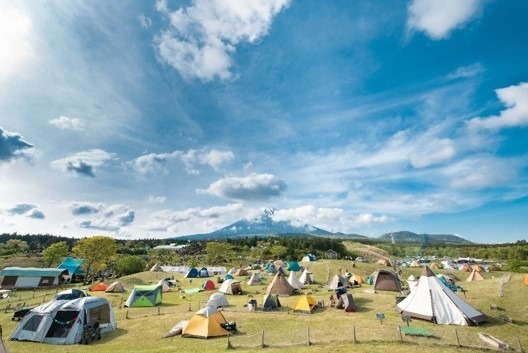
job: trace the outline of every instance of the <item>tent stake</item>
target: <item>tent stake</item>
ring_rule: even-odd
[[[461,346],[457,330],[455,328],[455,333],[457,341],[458,347],[462,347]]]
[[[356,328],[354,324],[353,329],[353,337],[354,343],[357,343],[356,336]]]
[[[308,327],[307,330],[307,345],[309,346],[311,345],[310,338],[310,327]]]
[[[517,335],[517,340],[519,347],[521,353],[524,353],[525,352],[523,348],[519,337]]]

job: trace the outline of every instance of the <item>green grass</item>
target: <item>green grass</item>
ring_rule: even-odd
[[[517,336],[524,348],[528,349],[528,309],[522,311],[528,304],[528,287],[523,282],[525,275],[513,274],[511,280],[503,288],[503,297],[498,298],[498,281],[504,272],[486,273],[486,281],[464,282],[469,274],[457,273],[462,282],[458,283],[466,290],[466,301],[482,312],[493,317],[504,315],[513,318],[513,324],[506,324],[493,320],[478,327],[436,326],[431,323],[413,319],[410,326],[426,328],[438,338],[403,337],[403,344],[396,326],[404,324],[394,308],[396,293],[389,292],[367,293],[363,289],[372,289],[368,285],[352,290],[358,309],[357,313],[348,313],[329,307],[321,308],[311,315],[292,314],[286,309],[293,306],[298,297],[280,298],[284,310],[277,312],[264,312],[260,310],[263,294],[272,277],[267,275],[265,285],[250,287],[243,283],[243,289],[250,295],[228,296],[231,306],[222,311],[228,321],[236,321],[240,333],[230,338],[235,352],[284,352],[285,348],[290,352],[387,352],[396,353],[405,352],[419,348],[428,352],[451,352],[455,349],[464,352],[482,351],[477,348],[457,348],[456,334],[463,346],[488,347],[478,337],[478,332],[487,333],[507,342],[518,351]],[[205,340],[177,337],[165,339],[161,338],[179,321],[189,319],[198,308],[202,307],[212,292],[186,294],[183,299],[179,292],[164,293],[159,316],[157,308],[130,308],[119,307],[128,297],[128,293],[122,294],[91,293],[107,297],[115,307],[119,330],[103,336],[102,340],[86,345],[60,346],[27,342],[5,341],[10,353],[31,352],[47,353],[94,352],[132,353],[137,352],[211,352],[226,351],[227,338]],[[380,267],[372,263],[357,263],[353,269],[350,261],[324,260],[308,264],[318,283],[306,289],[315,299],[327,302],[330,294],[324,282],[340,268],[366,277]],[[162,277],[173,275],[179,280],[183,289],[200,286],[204,279],[193,279],[192,283],[181,274],[144,272],[121,279],[130,290],[134,284],[156,283]],[[51,298],[55,292],[49,291],[45,297],[42,292],[27,291],[16,293],[16,300],[10,299],[11,306],[24,302],[38,304]],[[11,320],[13,313],[0,310],[0,318],[6,340],[19,323]],[[257,299],[259,306],[256,312],[249,312],[244,306],[250,299]],[[403,269],[403,279],[411,274],[420,275],[421,269]],[[375,319],[376,313],[385,313],[385,320],[381,323]],[[502,310],[492,311],[488,308],[492,303]],[[266,349],[260,348],[263,331]],[[311,346],[307,346],[308,328],[310,332]],[[4,299],[0,304],[2,310],[7,303]],[[438,270],[439,274],[454,272]],[[354,344],[354,328],[357,336]]]

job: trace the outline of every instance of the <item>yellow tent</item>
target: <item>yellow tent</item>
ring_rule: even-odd
[[[365,282],[363,278],[359,275],[355,275],[351,277],[349,281],[350,283],[354,283],[354,281],[358,283],[359,284],[364,284]]]
[[[440,267],[441,266],[437,263],[433,263],[435,262],[432,263],[428,266],[432,269],[439,269]]]
[[[294,312],[305,313],[310,314],[316,309],[317,305],[316,301],[310,296],[304,295],[302,295],[297,301],[294,307]]]
[[[206,306],[198,311],[189,321],[182,332],[182,337],[188,337],[205,338],[223,336],[227,336],[230,332],[223,328],[220,324],[226,324],[227,322],[221,312],[215,307]]]

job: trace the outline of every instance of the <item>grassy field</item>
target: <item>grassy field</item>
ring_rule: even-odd
[[[490,316],[490,321],[477,327],[439,326],[420,320],[412,320],[411,326],[425,328],[434,333],[437,338],[421,338],[401,337],[397,327],[404,324],[400,316],[394,309],[396,293],[379,291],[375,294],[364,291],[373,288],[368,285],[351,290],[359,312],[347,313],[328,306],[318,309],[311,315],[294,314],[287,309],[294,305],[298,296],[281,298],[283,310],[276,312],[263,312],[260,305],[267,285],[274,278],[267,275],[265,285],[250,287],[243,283],[244,295],[228,296],[231,305],[222,311],[227,321],[237,321],[239,333],[229,338],[235,352],[253,352],[262,351],[261,345],[264,339],[265,352],[283,352],[286,347],[289,352],[379,352],[399,353],[418,348],[428,352],[450,352],[455,349],[465,352],[476,352],[490,347],[478,338],[478,332],[488,333],[510,344],[513,349],[519,352],[518,337],[524,349],[528,349],[528,307],[528,287],[523,283],[524,275],[513,274],[510,281],[503,287],[503,297],[498,296],[499,279],[505,272],[485,273],[486,281],[466,282],[467,273],[457,273],[466,292],[458,294],[477,309]],[[179,292],[163,293],[163,304],[158,308],[124,308],[121,304],[127,299],[129,292],[122,294],[91,293],[107,297],[114,305],[119,328],[114,332],[104,335],[102,340],[86,345],[60,346],[26,342],[14,342],[7,339],[19,323],[11,320],[13,312],[3,313],[8,300],[0,301],[0,318],[7,346],[11,353],[104,352],[122,353],[145,352],[214,352],[227,350],[227,338],[205,340],[177,337],[165,339],[161,338],[179,321],[189,319],[205,302],[213,291],[186,295],[182,298]],[[327,281],[340,268],[366,277],[381,267],[372,263],[357,263],[353,269],[350,261],[332,260],[323,260],[308,264],[319,284],[309,286],[304,292],[310,293],[316,300],[324,300],[326,304],[331,293],[326,288]],[[185,279],[182,274],[145,272],[120,279],[131,289],[134,284],[154,283],[161,278],[174,275],[184,289],[198,287],[205,279]],[[20,291],[8,301],[12,306],[22,302],[38,304],[51,299],[55,291],[42,292]],[[249,312],[245,306],[249,299],[257,299],[259,306],[255,312]],[[403,279],[411,274],[419,276],[421,269],[403,269]],[[504,323],[496,319],[500,314],[513,319],[513,323]],[[385,318],[382,323],[376,319],[376,313],[385,313]],[[496,305],[500,310],[490,310],[490,304]],[[457,335],[462,347],[458,347]],[[453,272],[438,270],[438,273]]]

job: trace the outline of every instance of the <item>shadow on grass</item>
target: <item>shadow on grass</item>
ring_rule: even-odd
[[[95,345],[104,344],[116,338],[126,334],[128,333],[128,330],[117,328],[116,330],[105,334],[102,334],[101,339],[99,340],[92,341],[87,344],[91,345]]]

